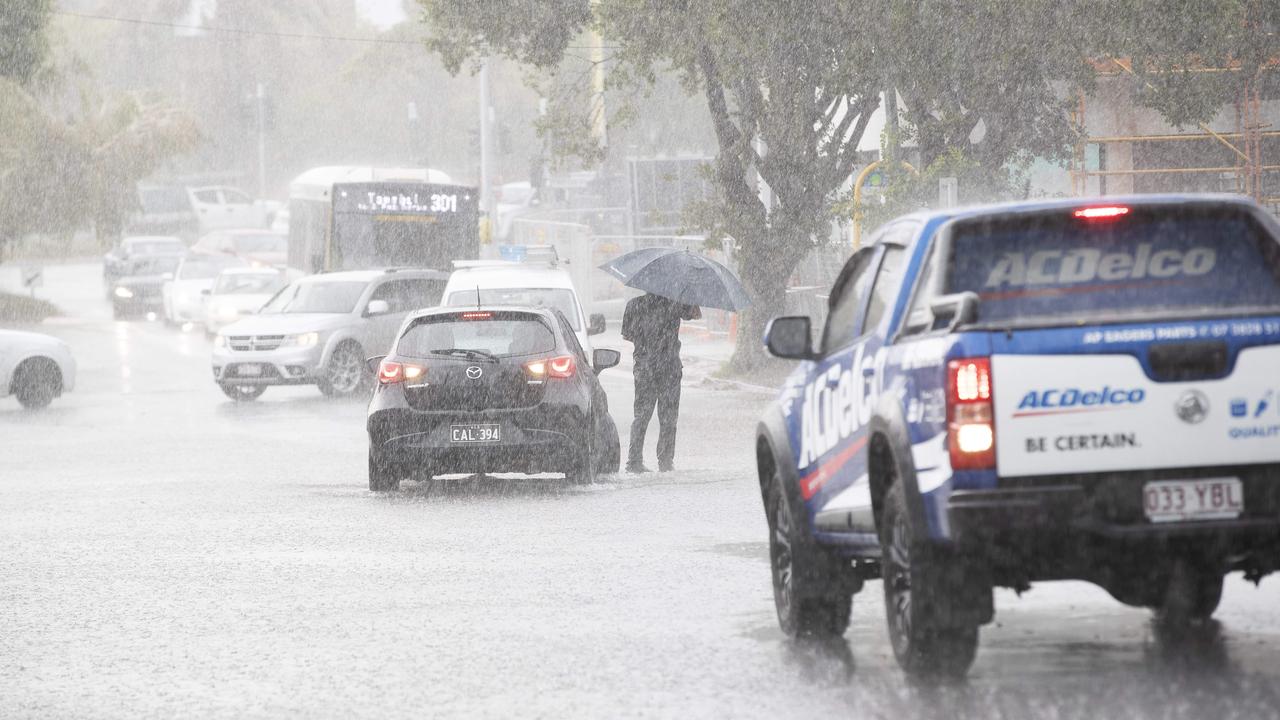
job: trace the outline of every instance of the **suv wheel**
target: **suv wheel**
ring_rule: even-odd
[[[854,591],[849,582],[851,571],[835,556],[816,544],[808,534],[802,508],[786,490],[782,479],[775,470],[769,479],[765,492],[766,510],[770,535],[770,558],[775,604],[780,627],[788,636],[826,638],[842,636],[849,624]]]
[[[386,492],[398,490],[401,479],[401,468],[395,464],[388,461],[380,454],[370,449],[368,456],[368,480],[370,492]]]
[[[979,637],[978,624],[958,622],[944,625],[937,611],[940,603],[957,601],[944,595],[950,591],[944,581],[945,569],[938,556],[920,536],[910,519],[903,482],[895,482],[888,492],[881,524],[882,567],[886,614],[891,643],[898,663],[910,675],[921,677],[963,677],[975,658]]]
[[[324,375],[318,383],[319,390],[328,397],[353,395],[364,388],[369,378],[361,348],[355,342],[344,342],[335,349],[325,370]]]
[[[229,398],[238,402],[255,400],[265,392],[266,386],[258,385],[247,385],[219,384],[220,389]]]
[[[12,384],[12,392],[23,407],[29,409],[41,409],[47,407],[58,394],[60,383],[60,373],[56,365],[47,359],[35,358],[23,362],[14,374]]]

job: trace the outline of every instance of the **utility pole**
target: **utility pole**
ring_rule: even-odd
[[[256,86],[256,109],[257,133],[258,199],[266,198],[266,161],[265,138],[265,96],[263,83],[259,82]]]
[[[481,207],[486,214],[491,227],[496,221],[496,212],[492,182],[492,110],[490,98],[489,62],[487,58],[482,60],[479,75],[480,145],[480,189]]]

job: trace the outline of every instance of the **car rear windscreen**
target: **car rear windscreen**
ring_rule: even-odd
[[[1107,321],[1184,314],[1190,316],[1280,311],[1280,245],[1251,217],[1237,210],[1123,207],[1112,217],[1078,218],[1073,210],[1029,217],[999,218],[961,224],[954,229],[947,284],[948,293],[971,291],[979,295],[978,321],[984,324]]]
[[[436,315],[420,319],[407,329],[398,341],[396,351],[399,355],[424,358],[436,355],[448,355],[451,350],[473,350],[496,356],[516,356],[552,352],[556,346],[555,337],[547,325],[536,316],[518,313],[465,312],[456,314]]]

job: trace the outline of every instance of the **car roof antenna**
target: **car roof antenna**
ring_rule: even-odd
[[[479,285],[476,285],[476,292],[477,310],[481,309],[481,300],[480,289]]]

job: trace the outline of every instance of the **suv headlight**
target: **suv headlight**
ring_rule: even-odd
[[[114,296],[124,299],[128,299],[134,297],[133,291],[126,287],[122,286],[117,286],[114,290]]]
[[[220,333],[215,336],[214,341],[214,348],[225,348],[227,345],[227,339],[225,335]]]
[[[309,332],[305,333],[287,336],[281,346],[305,348],[315,346],[319,341],[319,332]]]

